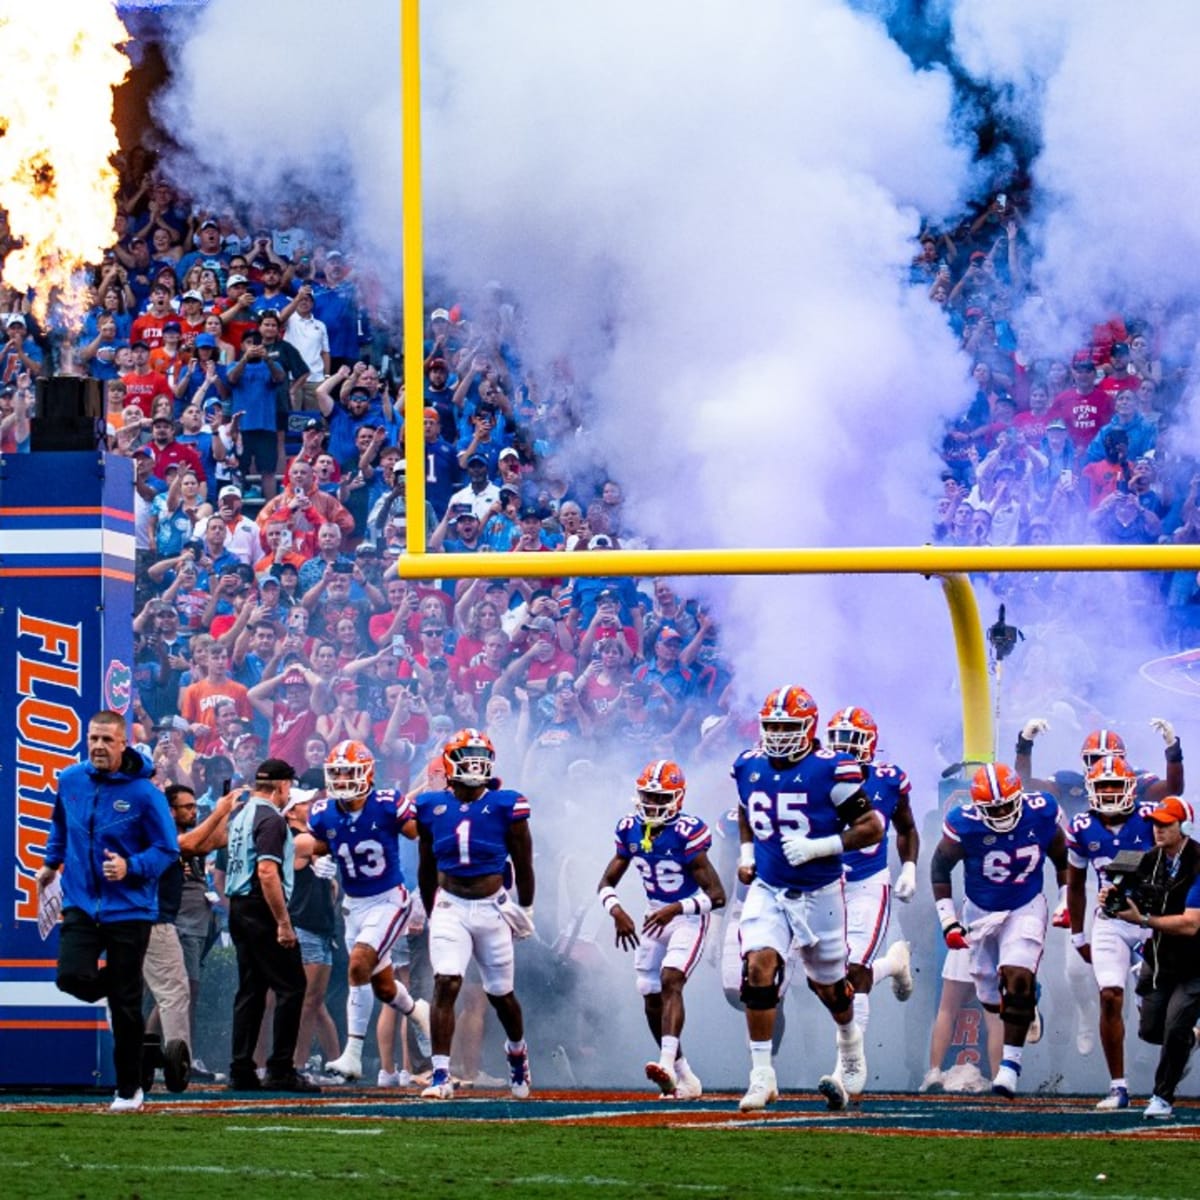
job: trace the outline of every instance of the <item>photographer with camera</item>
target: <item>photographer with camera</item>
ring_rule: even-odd
[[[1191,812],[1183,800],[1169,795],[1148,816],[1153,825],[1155,849],[1144,853],[1129,876],[1121,877],[1116,860],[1105,871],[1112,882],[1099,893],[1100,904],[1116,918],[1149,931],[1136,991],[1141,999],[1139,1038],[1162,1048],[1155,1076],[1154,1091],[1142,1115],[1150,1119],[1171,1119],[1176,1088],[1185,1071],[1194,1042],[1193,1030],[1200,1013],[1200,847],[1191,837]],[[1112,911],[1122,894],[1126,903],[1116,911]]]

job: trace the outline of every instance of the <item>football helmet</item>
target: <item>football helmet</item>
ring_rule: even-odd
[[[637,780],[636,812],[646,825],[664,825],[673,822],[681,811],[686,788],[684,773],[676,762],[664,759],[651,762],[644,768]]]
[[[375,761],[371,752],[359,741],[345,740],[336,744],[328,754],[324,767],[326,790],[328,796],[339,801],[350,801],[365,797],[373,786]]]
[[[1080,751],[1087,775],[1098,760],[1107,756],[1126,758],[1126,747],[1120,735],[1111,730],[1102,729],[1092,731],[1085,740]]]
[[[994,832],[1008,832],[1015,828],[1021,817],[1023,805],[1022,780],[1015,770],[1004,763],[982,765],[975,773],[970,790],[972,801],[986,826]]]
[[[472,728],[464,728],[455,733],[445,744],[443,750],[443,761],[447,783],[458,783],[470,787],[484,786],[491,780],[495,761],[495,751],[493,743],[486,733]]]
[[[783,686],[769,693],[759,713],[762,748],[769,758],[799,760],[809,753],[813,745],[813,735],[818,719],[817,705],[809,693],[800,686]]]
[[[864,763],[872,762],[875,754],[878,737],[877,725],[870,713],[860,707],[851,706],[840,710],[831,717],[827,726],[827,748],[849,754]]]
[[[1134,810],[1137,776],[1124,758],[1112,754],[1098,759],[1088,772],[1085,783],[1090,809],[1097,814],[1111,816],[1126,815]]]

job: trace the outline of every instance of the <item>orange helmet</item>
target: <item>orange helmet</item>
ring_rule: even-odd
[[[1126,748],[1122,738],[1112,730],[1103,729],[1090,732],[1080,749],[1086,775],[1098,760],[1106,756],[1126,758]]]
[[[1129,814],[1134,809],[1137,776],[1124,758],[1116,755],[1108,755],[1098,759],[1087,773],[1085,784],[1091,811],[1101,815],[1115,816]]]
[[[817,705],[809,693],[802,687],[785,685],[771,692],[764,702],[759,714],[762,746],[768,757],[775,759],[801,759],[811,751],[818,717]]]
[[[375,761],[370,751],[360,741],[346,740],[337,744],[329,751],[324,767],[327,795],[336,800],[354,800],[367,795],[373,786]]]
[[[863,708],[851,706],[840,710],[831,717],[827,727],[827,744],[828,748],[846,753],[865,763],[873,760],[878,738],[877,725],[870,713]]]
[[[495,759],[494,745],[486,733],[472,728],[464,728],[455,733],[445,744],[443,750],[443,760],[447,781],[473,787],[485,786],[492,778]]]
[[[1019,823],[1023,807],[1022,796],[1023,783],[1017,772],[1006,764],[997,763],[981,766],[975,773],[970,790],[972,801],[986,826],[995,832],[1009,832]]]
[[[686,787],[684,773],[678,764],[673,761],[664,759],[651,762],[644,768],[637,780],[637,791],[636,812],[646,825],[663,825],[671,823],[681,813]]]

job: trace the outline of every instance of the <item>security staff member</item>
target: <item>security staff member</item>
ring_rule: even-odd
[[[252,794],[229,819],[226,891],[230,901],[229,930],[236,949],[239,981],[234,1003],[230,1087],[237,1091],[270,1090],[313,1092],[321,1090],[295,1071],[293,1057],[301,1018],[306,982],[298,941],[286,907],[293,880],[293,837],[283,813],[296,775],[291,765],[281,759],[267,758],[256,769]],[[272,1049],[265,1084],[256,1077],[254,1054],[269,989],[276,993]]]
[[[1142,1115],[1150,1119],[1171,1119],[1176,1088],[1185,1071],[1194,1042],[1194,1027],[1200,1014],[1200,845],[1191,839],[1191,812],[1179,797],[1169,796],[1149,816],[1154,825],[1155,849],[1145,855],[1139,875],[1147,911],[1142,911],[1132,899],[1116,916],[1152,932],[1146,944],[1136,993],[1141,997],[1140,1039],[1162,1047],[1155,1076],[1154,1091]],[[1100,893],[1101,904],[1112,890],[1110,886]]]

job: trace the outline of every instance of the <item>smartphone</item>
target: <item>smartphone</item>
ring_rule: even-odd
[[[392,655],[396,657],[404,657],[407,649],[404,636],[400,634],[395,634],[392,639],[391,648]]]
[[[280,539],[280,548],[290,548],[293,543],[293,537],[291,529],[283,529]]]
[[[1073,472],[1069,469],[1064,469],[1060,475],[1060,483],[1065,487],[1070,487],[1073,482]]]

